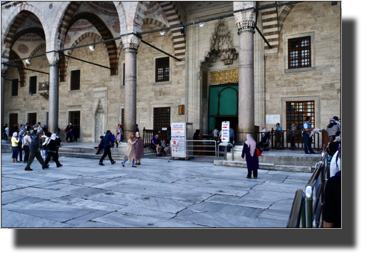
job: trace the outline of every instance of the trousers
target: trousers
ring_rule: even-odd
[[[248,177],[252,177],[252,173],[251,172],[253,172],[253,177],[256,178],[258,174],[258,170],[257,169],[250,172],[249,171],[248,173]]]
[[[28,162],[30,153],[29,146],[24,146],[23,149],[25,153],[24,158],[24,162]]]
[[[310,153],[314,153],[314,151],[312,149],[311,145],[312,141],[312,137],[309,137],[307,133],[304,132],[303,134],[304,140],[304,149],[305,153],[308,153],[308,149]]]
[[[112,146],[108,145],[104,148],[104,152],[100,160],[100,162],[104,162],[103,161],[108,154],[109,158],[109,159],[112,163],[113,159],[112,158],[110,149],[111,147]]]
[[[39,162],[42,166],[45,166],[45,164],[43,160],[39,151],[31,151],[30,153],[30,157],[28,161],[28,163],[26,167],[26,169],[30,169],[30,167],[35,158],[36,157]]]
[[[49,162],[51,157],[53,157],[53,159],[55,162],[57,167],[59,167],[61,165],[59,161],[58,162],[58,157],[56,151],[55,153],[53,152],[48,152],[47,155],[47,157],[45,161],[46,166]]]

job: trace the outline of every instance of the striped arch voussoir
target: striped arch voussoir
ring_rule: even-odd
[[[277,9],[278,8],[274,7],[273,8],[265,9],[261,10],[261,14],[263,33],[264,36],[271,46],[273,48],[269,48],[269,47],[265,42],[264,44],[265,54],[276,54],[278,53],[279,43],[279,37],[278,18]],[[265,7],[270,5],[274,5],[278,2],[260,2],[260,7]]]

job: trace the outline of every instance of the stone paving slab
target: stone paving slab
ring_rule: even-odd
[[[49,169],[43,170],[36,165],[33,172],[24,172],[24,164],[12,164],[10,159],[2,155],[2,195],[3,227],[51,227],[104,228],[186,228],[228,227],[285,228],[295,191],[305,186],[311,176],[303,173],[280,172],[260,170],[258,179],[246,179],[246,169],[216,166],[209,162],[177,160],[168,162],[166,158],[142,158],[142,164],[133,169],[129,163],[124,169],[119,162],[113,165],[106,161],[106,166],[98,166],[98,160],[66,157],[60,157],[63,168],[56,168],[52,163]]]

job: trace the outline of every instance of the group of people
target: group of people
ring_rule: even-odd
[[[58,159],[58,150],[61,146],[60,139],[56,133],[57,132],[48,132],[47,126],[41,126],[40,121],[36,125],[30,126],[27,124],[19,126],[19,124],[14,124],[12,136],[10,140],[12,152],[12,159],[14,163],[18,163],[22,162],[28,164],[25,168],[26,171],[32,171],[31,165],[36,157],[43,169],[50,167],[49,166],[49,162],[52,157],[55,162],[57,167],[61,167],[63,166]],[[22,161],[22,150],[25,154]],[[19,154],[19,162],[17,159]]]
[[[144,155],[144,145],[143,140],[140,136],[139,130],[137,131],[134,137],[133,133],[129,133],[127,141],[127,147],[126,152],[124,156],[124,161],[121,163],[124,168],[125,164],[128,160],[132,163],[132,167],[138,167],[135,165],[141,165],[141,159]],[[115,138],[111,131],[107,130],[106,134],[100,137],[101,139],[100,143],[98,146],[98,150],[96,154],[98,154],[103,147],[104,151],[102,156],[99,161],[99,165],[104,166],[103,160],[108,156],[111,164],[115,164],[116,162],[112,157],[110,149],[115,142],[115,140],[118,145],[119,138],[117,137]],[[118,130],[117,135],[118,137],[119,135]],[[117,126],[120,128],[120,125]]]

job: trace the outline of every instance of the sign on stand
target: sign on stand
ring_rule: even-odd
[[[172,123],[171,126],[171,140],[172,146],[171,144],[172,150],[172,157],[186,157],[186,147],[185,143],[186,137],[186,123]]]
[[[230,134],[229,136],[230,130],[230,122],[228,121],[223,121],[222,124],[222,134],[221,138],[222,142],[227,143],[230,141]]]

